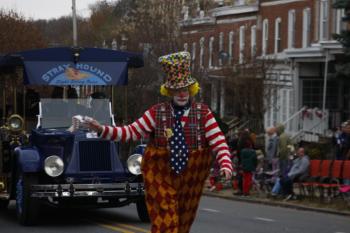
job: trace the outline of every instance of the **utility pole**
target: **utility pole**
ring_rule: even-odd
[[[326,125],[325,121],[326,115],[326,104],[327,88],[328,70],[328,66],[329,52],[326,48],[325,60],[324,75],[323,92],[322,110],[322,125],[324,125],[323,130],[324,135],[326,132]]]
[[[76,10],[76,1],[74,0],[72,0],[72,11],[73,27],[73,46],[76,47],[77,47],[77,27]]]

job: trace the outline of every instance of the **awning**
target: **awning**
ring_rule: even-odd
[[[143,67],[143,58],[141,54],[128,52],[117,51],[108,49],[90,48],[74,48],[62,47],[60,48],[51,48],[26,51],[10,54],[3,56],[0,62],[0,72],[8,72],[12,68],[18,66],[23,66],[23,70],[24,84],[37,85],[53,85],[57,86],[76,85],[126,85],[128,78],[128,67]]]

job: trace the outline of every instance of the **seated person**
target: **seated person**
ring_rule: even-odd
[[[310,160],[308,156],[306,155],[303,147],[300,147],[297,152],[297,157],[293,162],[293,164],[288,173],[288,174],[280,179],[280,183],[282,190],[282,194],[287,195],[286,200],[288,200],[294,197],[293,187],[293,183],[299,181],[305,180],[305,178],[307,178],[309,171]]]

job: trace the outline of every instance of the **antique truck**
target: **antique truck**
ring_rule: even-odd
[[[2,105],[2,121],[0,127],[0,209],[6,209],[11,199],[16,201],[16,212],[20,224],[25,225],[36,224],[41,205],[48,204],[58,206],[68,206],[119,207],[135,203],[139,218],[143,221],[150,221],[145,204],[143,182],[140,167],[144,145],[136,146],[135,153],[131,156],[121,154],[119,143],[102,139],[95,133],[74,123],[73,117],[91,116],[104,124],[115,125],[112,108],[115,95],[113,85],[127,85],[128,68],[143,67],[143,57],[139,54],[94,48],[49,48],[20,52],[3,56],[0,61],[0,82],[3,86]],[[28,120],[26,104],[29,100],[24,95],[27,85],[83,87],[93,88],[99,86],[110,92],[112,98],[92,99],[81,98],[77,99],[57,98],[39,98],[37,105],[38,111],[33,123]],[[24,82],[23,88],[18,88],[18,82],[12,81],[23,76]],[[10,105],[6,99],[9,96],[14,96]],[[22,98],[18,98],[18,92],[23,91]],[[23,75],[19,75],[19,71],[23,71]]]

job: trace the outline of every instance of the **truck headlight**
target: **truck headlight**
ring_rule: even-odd
[[[142,155],[140,154],[134,154],[130,156],[127,161],[127,165],[129,172],[135,175],[140,175],[141,173],[141,169]]]
[[[64,163],[62,159],[58,156],[54,155],[47,157],[44,162],[44,169],[47,175],[48,175],[52,177],[56,177],[62,174],[64,170]]]
[[[23,118],[20,116],[16,114],[12,115],[11,115],[8,120],[8,124],[11,131],[17,131],[15,132],[23,130],[24,122]]]

